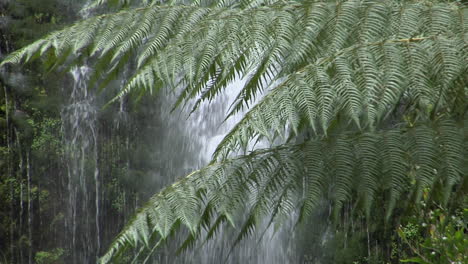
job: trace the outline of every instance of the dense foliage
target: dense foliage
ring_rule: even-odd
[[[57,227],[61,225],[64,216],[60,212],[60,193],[54,190],[59,190],[60,169],[60,155],[62,151],[60,144],[60,120],[59,83],[55,81],[57,74],[51,74],[50,79],[39,74],[41,66],[37,64],[20,69],[0,71],[1,104],[0,117],[1,126],[0,141],[0,209],[0,263],[32,263],[35,252],[61,246],[54,242],[53,237],[60,237]],[[64,7],[55,1],[44,1],[45,6],[37,7],[30,1],[3,1],[0,5],[0,58],[39,37],[49,31],[57,29],[61,23],[72,22],[59,10]],[[57,254],[55,258],[60,259],[62,254]]]
[[[262,222],[279,225],[298,211],[298,223],[306,225],[321,203],[326,202],[332,213],[326,216],[334,220],[337,245],[341,234],[351,234],[359,248],[351,258],[358,262],[396,261],[416,255],[411,261],[422,263],[462,262],[466,256],[466,224],[461,224],[466,207],[468,134],[465,126],[467,106],[467,7],[457,2],[421,1],[235,1],[99,1],[90,6],[98,13],[107,2],[113,6],[115,12],[90,17],[62,30],[54,32],[11,54],[0,65],[27,63],[41,56],[49,69],[88,61],[94,69],[90,82],[105,87],[125,69],[131,76],[115,98],[119,98],[128,93],[149,93],[171,88],[179,93],[175,107],[195,98],[194,112],[201,101],[212,99],[225,91],[234,80],[244,79],[245,83],[232,107],[232,112],[248,111],[218,146],[210,164],[166,188],[151,198],[116,238],[101,261],[108,264],[131,248],[139,248],[135,261],[145,260],[177,230],[184,226],[188,231],[188,237],[182,248],[193,246],[201,235],[210,238],[222,224],[238,227],[234,245],[261,227]],[[437,212],[438,221],[431,223],[437,233],[418,228],[428,214],[435,214],[437,206],[445,213]],[[256,151],[254,144],[260,140],[271,142],[271,148]],[[437,243],[442,231],[451,245]],[[346,253],[347,243],[335,247],[336,252]],[[441,220],[441,215],[458,213],[452,220]],[[366,224],[349,225],[348,219]],[[330,262],[339,263],[339,253]],[[370,238],[380,242],[370,246]],[[408,250],[401,244],[411,245]]]

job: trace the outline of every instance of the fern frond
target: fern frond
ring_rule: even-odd
[[[408,174],[409,166],[409,162],[406,158],[405,138],[399,131],[394,130],[386,133],[380,140],[381,148],[381,157],[386,161],[382,163],[382,177],[384,178],[382,187],[388,194],[388,206],[386,212],[386,220],[388,220],[392,214],[398,200],[403,193],[409,189],[410,183],[410,179]]]
[[[463,140],[463,128],[450,119],[443,118],[436,122],[418,123],[411,127],[407,127],[401,124],[396,128],[371,132],[343,132],[338,135],[336,140],[322,139],[313,139],[297,145],[289,144],[265,150],[258,150],[246,155],[212,164],[171,185],[155,196],[140,211],[116,239],[105,256],[101,259],[101,263],[109,263],[115,256],[130,247],[151,247],[156,241],[165,240],[175,231],[179,223],[190,231],[189,243],[195,243],[202,227],[207,230],[207,238],[211,237],[220,225],[227,221],[236,227],[240,223],[238,237],[232,242],[237,243],[257,230],[265,217],[269,218],[268,227],[274,220],[279,226],[296,208],[300,211],[299,221],[306,219],[317,203],[330,196],[334,202],[335,219],[339,219],[342,205],[356,197],[361,201],[355,204],[355,209],[363,210],[366,216],[372,210],[376,191],[382,189],[390,196],[385,202],[389,217],[396,200],[402,197],[414,202],[420,201],[419,193],[424,189],[443,192],[445,200],[451,193],[451,189],[436,183],[441,180],[452,185],[460,182],[464,177],[462,171],[464,158],[462,149],[466,148],[467,142]],[[241,211],[246,212],[244,217],[232,217]],[[411,185],[404,184],[416,173]],[[447,157],[441,160],[441,153]],[[378,146],[385,144],[383,150]]]
[[[236,152],[240,146],[241,135],[248,135],[242,138],[243,141],[255,140],[256,137],[271,138],[272,133],[285,134],[290,127],[296,134],[299,129],[299,120],[306,120],[307,128],[311,128],[316,133],[327,133],[331,121],[341,116],[353,121],[359,127],[367,127],[371,130],[387,122],[387,117],[396,106],[410,103],[418,107],[420,115],[428,117],[445,109],[452,108],[461,94],[466,94],[464,83],[457,81],[465,78],[468,68],[463,62],[468,59],[460,38],[450,39],[442,37],[431,38],[392,40],[376,43],[354,46],[350,49],[338,53],[335,58],[328,57],[314,64],[307,65],[298,72],[287,77],[269,92],[257,105],[253,107],[223,140],[219,145],[213,159],[224,158],[231,152]],[[409,113],[415,108],[409,107],[399,115]],[[438,49],[443,46],[444,54]],[[289,103],[281,104],[285,99]]]
[[[378,100],[378,90],[386,83],[373,81],[375,77],[381,76],[383,71],[382,54],[375,51],[380,47],[406,41],[409,47],[408,52],[397,50],[409,58],[407,62],[412,69],[414,92],[424,103],[433,104],[427,95],[432,84],[424,81],[439,73],[451,73],[445,77],[453,80],[466,70],[466,49],[462,36],[464,31],[462,7],[455,4],[432,5],[420,3],[396,3],[392,1],[347,1],[342,3],[263,1],[224,1],[218,5],[206,5],[206,1],[194,2],[191,6],[178,3],[153,1],[151,5],[90,18],[40,40],[7,58],[2,64],[26,62],[50,50],[57,56],[83,56],[85,50],[100,60],[111,57],[107,68],[101,71],[110,71],[118,67],[117,61],[124,56],[133,57],[137,63],[133,76],[119,95],[120,96],[135,89],[157,90],[156,85],[182,86],[180,102],[195,97],[210,100],[238,76],[250,76],[239,96],[234,112],[252,103],[260,93],[278,80],[289,79],[315,65],[321,64],[328,75],[332,70],[333,88],[348,97],[342,104],[357,125],[372,125],[384,109],[375,109],[372,104],[374,100]],[[362,124],[360,94],[371,95],[369,106],[365,110],[368,121]],[[364,79],[354,80],[356,64],[365,66]],[[400,65],[393,64],[388,74],[398,76],[403,70]],[[391,95],[385,95],[389,99],[397,96],[394,90]],[[381,30],[383,23],[393,25]],[[435,72],[429,64],[436,61]],[[359,60],[350,54],[359,52]],[[435,60],[432,52],[436,52],[440,55]],[[422,78],[420,84],[416,83],[416,78]],[[433,46],[438,44],[438,52]]]
[[[333,216],[335,220],[338,219],[343,203],[351,198],[355,176],[354,178],[353,176],[355,172],[353,167],[357,164],[354,155],[355,153],[352,142],[348,137],[342,136],[336,140],[334,148],[333,147],[334,167],[332,177],[331,186],[330,197],[334,204]]]
[[[379,152],[378,146],[379,138],[372,133],[365,133],[357,139],[356,151],[361,162],[358,166],[359,173],[358,175],[360,184],[357,188],[360,190],[357,197],[361,202],[366,216],[369,217],[371,212],[372,203],[378,186],[381,186],[380,171],[381,171],[379,159],[375,154]]]
[[[311,215],[321,197],[324,197],[326,182],[326,175],[325,166],[328,156],[323,143],[319,141],[311,141],[306,144],[304,150],[304,158],[306,174],[304,175],[303,184],[302,197],[300,206],[300,211],[298,219],[299,222],[304,221],[307,217]]]
[[[463,146],[467,144],[462,142],[465,140],[462,136],[455,128],[456,127],[451,120],[446,120],[442,119],[437,127],[437,135],[436,139],[440,149],[440,157],[442,160],[442,165],[438,172],[439,175],[443,175],[442,184],[444,187],[442,200],[442,204],[446,205],[449,200],[450,194],[454,185],[459,182],[465,177],[466,170],[463,170],[463,165],[459,164],[461,162],[466,162],[466,154],[463,153]],[[462,157],[465,156],[465,161],[458,158]]]
[[[418,127],[413,130],[414,134],[410,143],[413,151],[414,152],[410,155],[415,158],[412,163],[413,169],[415,174],[414,178],[416,186],[415,190],[415,199],[420,200],[422,196],[424,189],[432,187],[433,182],[432,180],[438,172],[439,162],[438,158],[437,147],[434,140],[435,136],[433,130],[429,130],[422,127]]]

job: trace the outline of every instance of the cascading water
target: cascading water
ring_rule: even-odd
[[[164,155],[158,155],[169,168],[166,175],[160,175],[155,171],[155,176],[159,178],[157,185],[158,190],[169,185],[180,177],[207,164],[217,145],[228,132],[242,118],[242,113],[235,115],[223,123],[229,105],[233,102],[243,83],[238,81],[226,89],[225,93],[212,101],[204,103],[189,117],[190,105],[184,109],[170,113],[174,99],[172,95],[165,95],[160,99],[159,106],[160,119],[164,125],[162,136],[157,139],[155,153],[164,153]],[[296,263],[292,225],[288,223],[275,233],[273,226],[267,229],[261,241],[259,235],[246,239],[235,248],[228,258],[227,263]],[[173,255],[173,245],[155,253],[153,259],[153,263],[198,263],[215,264],[224,262],[232,246],[232,239],[235,235],[231,230],[221,228],[214,239],[208,241],[200,248],[195,248],[177,256]],[[177,243],[183,242],[186,236],[182,235],[176,238]]]
[[[64,161],[67,168],[68,207],[65,222],[65,228],[69,243],[67,248],[72,256],[73,263],[94,263],[99,252],[100,246],[99,210],[100,192],[99,168],[97,161],[98,157],[97,148],[97,109],[95,105],[95,97],[87,88],[87,79],[90,69],[85,66],[74,68],[71,72],[73,79],[73,84],[69,104],[63,108],[61,113],[63,138],[65,149]],[[95,188],[89,189],[90,185]]]

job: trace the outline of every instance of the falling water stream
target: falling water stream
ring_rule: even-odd
[[[68,209],[65,221],[65,227],[69,241],[68,247],[72,254],[73,263],[92,263],[96,258],[100,248],[99,207],[99,198],[100,187],[97,148],[98,144],[97,137],[97,109],[95,105],[95,97],[91,89],[88,89],[87,84],[90,68],[83,66],[74,68],[71,72],[73,79],[73,86],[68,105],[63,108],[61,113],[62,121],[62,129],[65,152],[64,160],[67,170]]]
[[[259,235],[255,235],[242,241],[227,258],[232,247],[233,237],[237,236],[233,228],[221,228],[215,238],[206,242],[202,247],[196,247],[178,257],[169,257],[161,263],[205,263],[209,264],[224,263],[272,263],[297,263],[295,259],[292,226],[287,224],[275,234],[273,227],[269,227],[261,241]],[[226,89],[224,93],[210,102],[205,102],[189,117],[190,104],[185,110],[180,110],[177,117],[168,112],[164,113],[171,122],[176,122],[182,126],[188,141],[190,155],[195,155],[199,158],[191,160],[196,163],[187,166],[196,169],[208,163],[217,145],[242,117],[242,112],[235,115],[223,122],[229,110],[229,106],[233,103],[243,84],[243,81],[236,81]],[[183,171],[174,170],[174,175],[180,175]],[[170,104],[174,101],[166,99],[166,104]],[[264,147],[266,144],[258,144],[257,147]]]

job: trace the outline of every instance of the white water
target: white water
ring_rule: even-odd
[[[174,95],[166,94],[160,101],[160,114],[164,124],[166,132],[162,138],[155,139],[156,153],[164,153],[164,157],[171,166],[171,175],[161,175],[155,173],[156,177],[162,177],[159,188],[166,186],[188,173],[205,165],[209,162],[216,147],[223,138],[242,117],[243,113],[236,114],[223,123],[231,105],[243,85],[243,81],[237,81],[226,89],[226,91],[211,102],[204,102],[190,117],[191,103],[184,109],[170,113],[174,99]],[[234,239],[239,231],[222,227],[214,238],[206,243],[201,247],[196,247],[178,256],[172,256],[174,244],[165,250],[157,250],[153,258],[153,263],[202,263],[207,264],[228,263],[269,263],[274,264],[297,263],[298,259],[295,253],[293,233],[291,222],[287,222],[284,227],[279,229],[275,234],[273,224],[265,233],[261,241],[260,234],[255,235],[242,241],[227,258]],[[182,235],[177,237],[179,244],[185,240],[186,236]],[[257,147],[264,147],[267,145],[259,143]]]
[[[87,83],[90,69],[85,66],[73,68],[71,72],[73,79],[73,86],[68,105],[63,108],[61,114],[63,139],[65,150],[64,162],[67,168],[68,209],[65,219],[65,229],[70,242],[67,248],[72,255],[73,263],[91,263],[95,261],[100,248],[99,207],[99,194],[100,190],[99,169],[97,165],[97,131],[97,110],[95,104],[95,98],[88,90]],[[89,186],[93,186],[92,190],[88,190]]]

